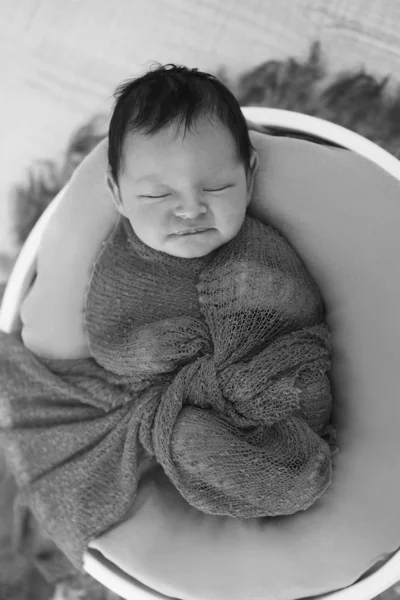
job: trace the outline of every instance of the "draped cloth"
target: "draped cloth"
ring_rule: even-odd
[[[75,566],[81,569],[83,554],[90,541],[122,519],[135,500],[142,460],[153,456],[188,503],[204,513],[243,518],[288,515],[309,508],[329,486],[332,475],[331,455],[336,451],[334,430],[330,424],[332,398],[329,374],[331,346],[330,334],[324,322],[323,302],[318,290],[295,251],[275,229],[247,215],[237,236],[208,256],[194,259],[179,258],[149,248],[138,238],[127,218],[121,217],[98,255],[86,292],[84,321],[92,358],[72,360],[53,360],[36,357],[13,337],[0,333],[1,437],[22,495],[44,528]]]

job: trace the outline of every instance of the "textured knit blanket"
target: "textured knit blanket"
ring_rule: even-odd
[[[86,294],[85,325],[92,358],[77,360],[39,360],[14,338],[0,333],[0,435],[22,494],[38,520],[76,567],[82,568],[82,555],[89,541],[120,520],[135,501],[141,460],[152,455],[187,502],[205,513],[247,518],[290,514],[309,508],[328,487],[332,474],[331,455],[335,448],[333,430],[329,424],[332,401],[329,377],[331,344],[329,331],[323,321],[323,304],[317,288],[294,250],[275,229],[247,215],[239,234],[209,257],[189,260],[154,251],[139,241],[128,220],[122,216],[98,256]]]

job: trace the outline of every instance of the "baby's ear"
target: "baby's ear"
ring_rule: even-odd
[[[247,204],[249,204],[251,200],[254,183],[255,174],[258,169],[259,161],[258,155],[254,148],[252,148],[250,160],[250,166],[247,175]]]
[[[120,194],[120,192],[118,187],[111,172],[110,166],[108,166],[106,175],[105,179],[106,185],[112,197],[114,203],[119,213],[126,217],[125,211]]]

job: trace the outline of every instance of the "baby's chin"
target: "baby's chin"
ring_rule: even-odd
[[[168,248],[162,249],[165,253],[175,257],[188,259],[207,258],[207,256],[211,260],[215,255],[218,250],[222,244],[216,246],[215,245],[210,249],[200,251],[200,249],[194,249],[188,250],[182,249]]]
[[[199,253],[188,253],[182,254],[184,253],[177,254],[179,253],[166,252],[169,254],[178,258],[183,258],[188,260],[193,259],[202,259],[209,262],[214,258],[218,250],[218,248],[214,248],[211,252]]]

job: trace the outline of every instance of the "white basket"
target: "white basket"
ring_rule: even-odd
[[[400,162],[385,150],[361,136],[342,127],[318,118],[290,111],[257,107],[247,107],[242,109],[246,118],[258,125],[270,127],[283,132],[308,135],[353,151],[374,162],[400,181]],[[5,290],[0,310],[0,330],[9,333],[17,333],[21,327],[19,312],[21,304],[29,289],[35,276],[37,254],[42,235],[63,196],[62,191],[43,213],[29,235],[17,259]],[[128,600],[153,600],[167,597],[145,586],[134,579],[122,573],[103,557],[89,549],[84,556],[85,571],[111,590]],[[400,550],[382,566],[369,576],[347,588],[317,597],[313,599],[356,600],[371,600],[394,585],[400,578]]]

